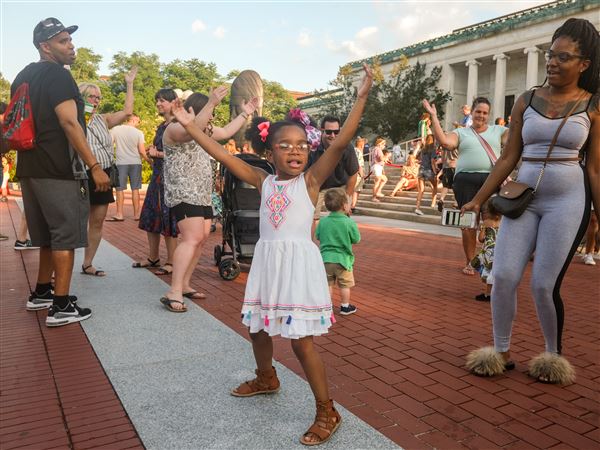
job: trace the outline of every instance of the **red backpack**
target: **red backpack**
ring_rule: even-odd
[[[15,92],[6,110],[2,127],[3,138],[8,148],[20,151],[30,150],[35,148],[35,128],[29,92],[29,84],[24,81]]]

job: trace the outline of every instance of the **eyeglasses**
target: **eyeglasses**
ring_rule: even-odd
[[[558,62],[562,64],[562,63],[566,63],[575,58],[580,58],[582,59],[587,58],[583,55],[571,54],[572,53],[564,52],[554,53],[554,52],[550,50],[545,52],[545,57],[546,61],[550,61],[552,58],[556,57]]]
[[[88,94],[87,96],[88,98],[93,100],[95,99],[99,101],[101,101],[103,97],[91,94]]]
[[[338,135],[340,133],[340,129],[336,129],[334,130],[328,129],[330,130],[323,130],[323,132],[327,135]]]
[[[278,143],[280,144],[275,144],[274,146],[279,148],[282,152],[287,153],[291,152],[293,148],[294,149],[298,151],[298,152],[305,153],[309,151],[311,146],[307,143],[300,144],[294,145],[286,143]]]

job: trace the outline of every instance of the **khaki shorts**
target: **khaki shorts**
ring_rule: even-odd
[[[359,175],[357,175],[357,178],[355,186],[355,192],[361,192],[363,187],[364,187],[364,178]]]
[[[352,288],[355,284],[353,272],[346,270],[341,264],[337,263],[325,263],[326,274],[327,274],[328,285],[332,286],[336,284],[341,288]]]
[[[323,210],[324,206],[324,199],[326,192],[330,189],[324,189],[319,192],[318,197],[317,204],[315,205],[315,209],[313,217],[313,220],[318,220],[320,219],[321,211]]]

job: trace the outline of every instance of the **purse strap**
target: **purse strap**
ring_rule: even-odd
[[[543,174],[548,163],[551,153],[554,148],[558,138],[559,134],[563,127],[566,123],[568,119],[572,114],[581,102],[585,95],[585,90],[578,98],[565,117],[564,117],[556,131],[549,146],[547,154],[545,158],[544,163],[542,167],[534,188],[534,193],[536,192],[543,176]]]
[[[479,133],[471,126],[472,127],[469,127],[478,139],[486,152],[487,155],[491,162],[492,166],[496,165],[497,159],[497,158],[492,148],[485,138]]]

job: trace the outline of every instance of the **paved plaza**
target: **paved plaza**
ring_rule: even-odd
[[[108,273],[104,279],[79,274],[83,252],[77,251],[72,291],[94,314],[85,322],[51,330],[44,326],[46,312],[27,312],[23,306],[37,275],[37,252],[12,250],[20,213],[15,197],[0,207],[0,232],[11,238],[0,243],[0,446],[1,450],[62,448],[235,449],[275,449],[302,448],[297,439],[311,425],[314,414],[313,398],[287,340],[275,338],[275,355],[283,389],[276,395],[243,399],[231,397],[227,391],[253,375],[254,366],[250,345],[239,315],[247,273],[230,282],[221,279],[212,259],[212,249],[221,239],[220,229],[211,235],[193,279],[193,286],[209,298],[190,304],[188,314],[170,314],[157,301],[167,290],[168,277],[159,277],[144,269],[131,269],[131,261],[146,258],[147,241],[130,214],[125,222],[105,224],[104,238],[94,265]],[[576,257],[562,285],[566,312],[564,354],[578,370],[576,384],[564,387],[540,384],[526,375],[528,359],[543,350],[543,341],[529,292],[530,272],[523,279],[512,347],[517,369],[503,376],[487,379],[472,376],[464,369],[464,357],[470,350],[491,343],[490,305],[472,300],[482,287],[478,279],[461,274],[461,244],[454,229],[358,216],[362,242],[356,246],[355,287],[352,294],[359,313],[346,317],[338,315],[331,333],[315,339],[326,365],[332,396],[340,406],[343,423],[335,437],[321,448],[338,449],[461,449],[597,448],[600,444],[600,395],[598,391],[600,350],[600,267],[585,266]]]

